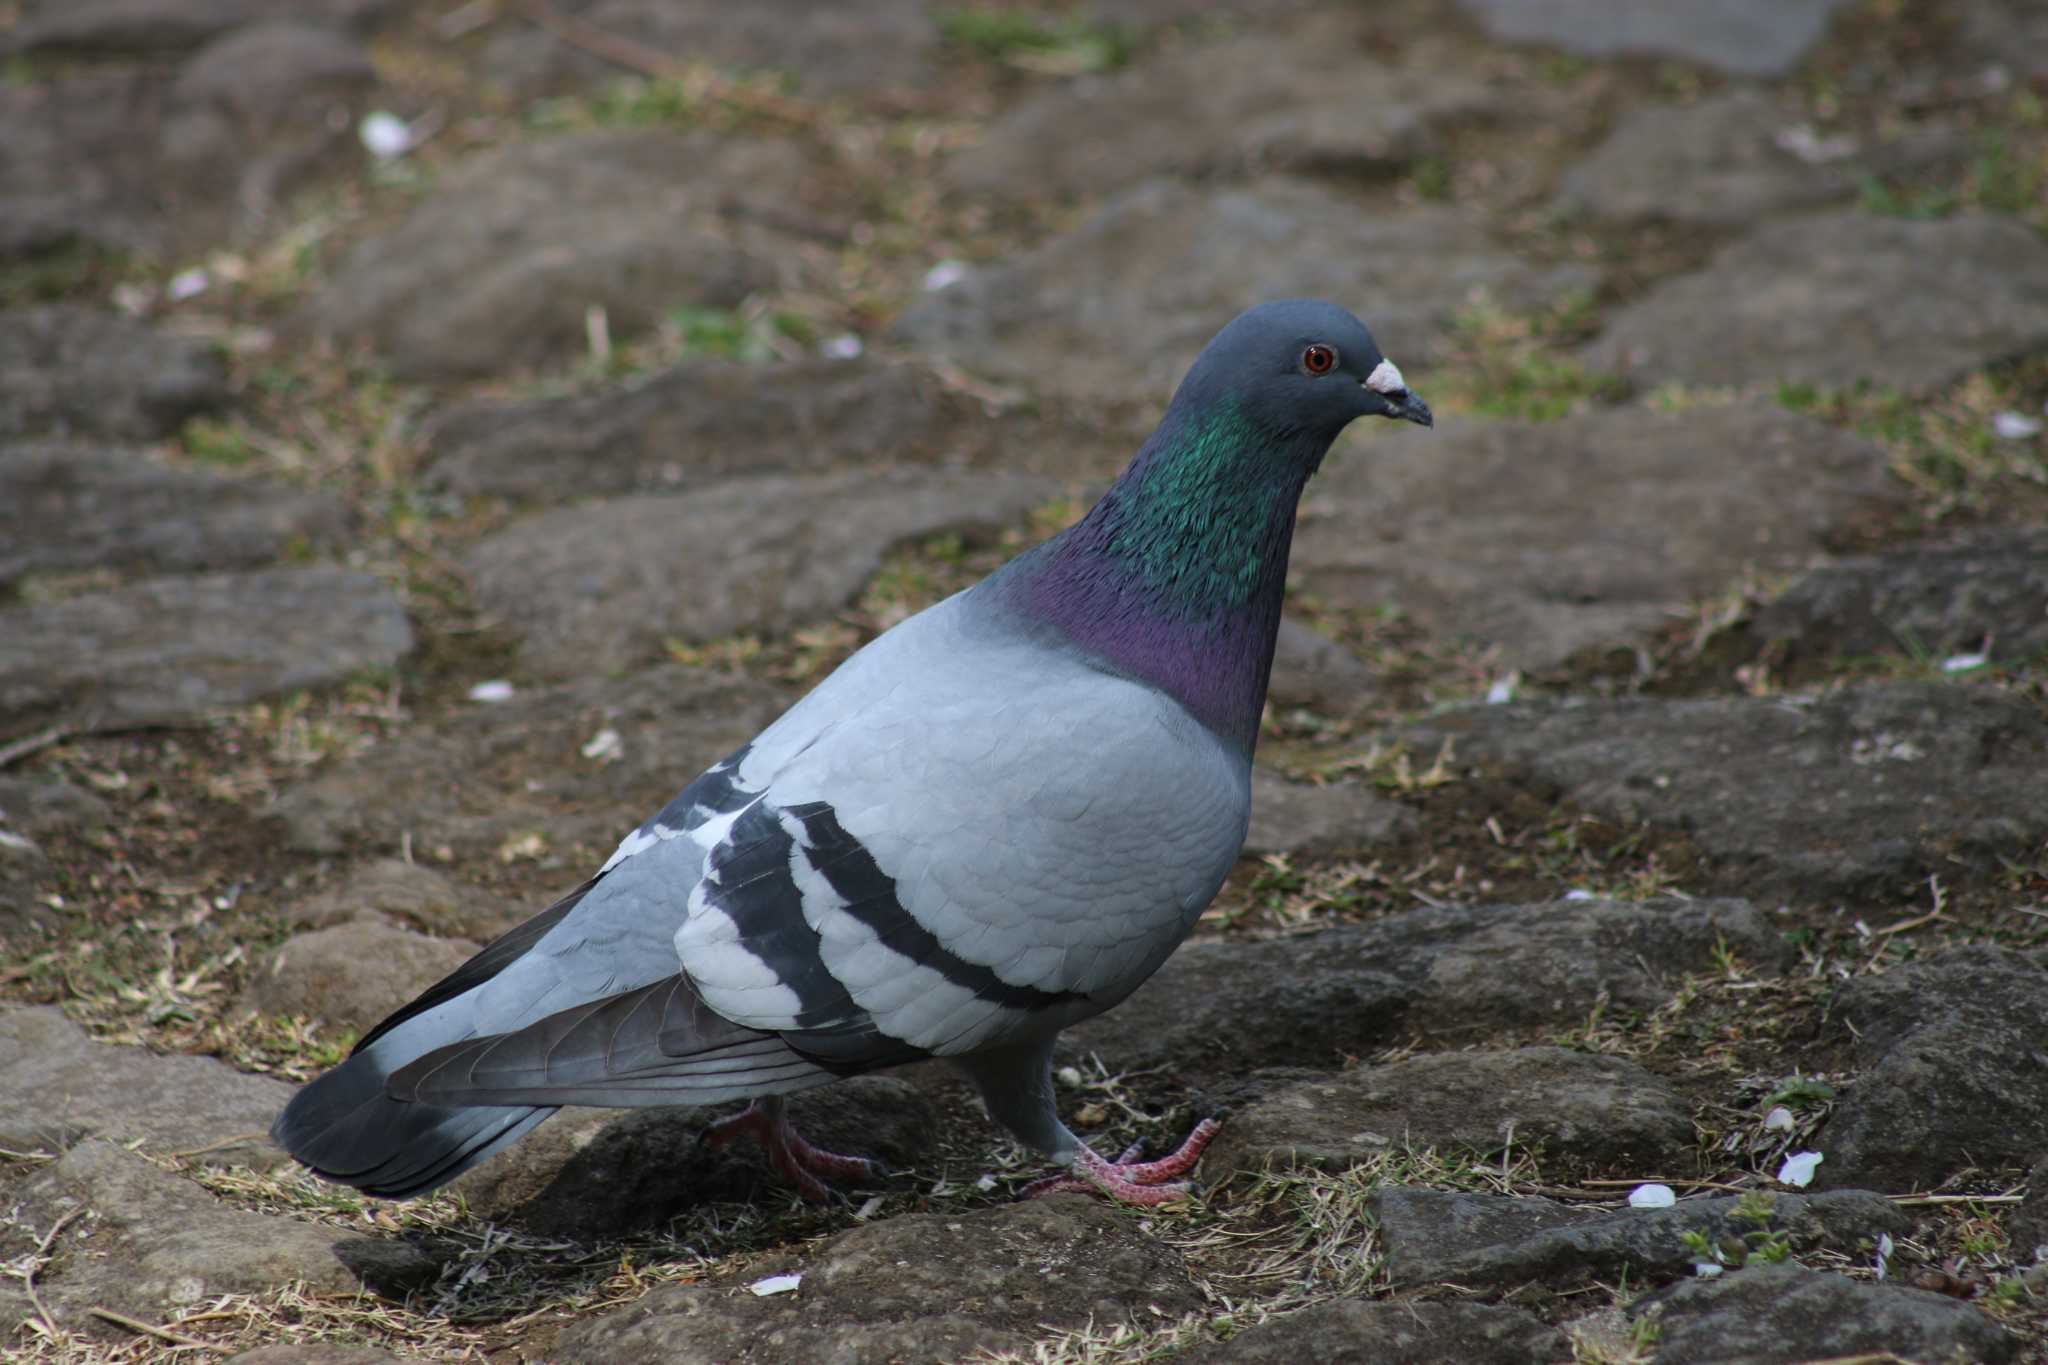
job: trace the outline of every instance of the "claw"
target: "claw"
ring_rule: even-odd
[[[833,1193],[820,1177],[842,1180],[879,1180],[887,1174],[881,1163],[866,1158],[835,1153],[812,1145],[797,1132],[786,1116],[784,1101],[779,1096],[753,1101],[745,1111],[709,1125],[700,1136],[699,1144],[718,1148],[746,1135],[761,1142],[775,1168],[812,1203],[830,1202]]]
[[[1074,1191],[1098,1194],[1118,1202],[1142,1206],[1155,1206],[1191,1196],[1193,1185],[1172,1179],[1192,1169],[1221,1126],[1215,1119],[1203,1119],[1173,1153],[1154,1162],[1134,1162],[1141,1148],[1135,1143],[1113,1163],[1105,1160],[1083,1143],[1073,1161],[1073,1173],[1046,1178],[1025,1187],[1019,1197],[1027,1200],[1055,1192]]]

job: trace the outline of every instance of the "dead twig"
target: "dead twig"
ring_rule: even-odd
[[[236,1146],[246,1143],[267,1141],[268,1133],[261,1131],[251,1131],[231,1135],[192,1149],[167,1153],[163,1156],[172,1159],[185,1159]]]
[[[141,1334],[165,1341],[183,1349],[196,1349],[225,1354],[228,1348],[162,1328],[97,1305],[87,1310],[94,1316]]]
[[[27,736],[0,747],[0,770],[5,768],[43,749],[62,741],[72,733],[70,727],[58,725]]]
[[[51,1250],[57,1238],[70,1223],[86,1212],[85,1205],[80,1205],[60,1216],[39,1240],[35,1251],[29,1259],[24,1274],[24,1289],[36,1314],[53,1340],[61,1345],[68,1341],[70,1335],[59,1326],[42,1298],[36,1281],[39,1274],[51,1258]]]

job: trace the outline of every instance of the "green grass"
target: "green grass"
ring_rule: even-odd
[[[990,61],[1053,74],[1068,74],[1115,69],[1129,63],[1133,50],[1130,36],[1118,26],[1076,18],[1055,20],[1023,11],[1004,9],[963,8],[940,11],[935,18],[944,40]]]
[[[1573,295],[1540,312],[1521,314],[1481,301],[1460,312],[1453,321],[1447,362],[1431,380],[1431,396],[1447,409],[1495,419],[1542,421],[1559,419],[1592,404],[1619,401],[1627,392],[1620,378],[1591,371],[1562,353],[1565,347],[1593,331],[1596,319],[1590,299]]]

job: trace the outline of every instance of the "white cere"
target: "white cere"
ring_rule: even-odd
[[[1365,380],[1365,386],[1382,395],[1391,395],[1405,393],[1407,388],[1403,374],[1391,360],[1382,359]]]

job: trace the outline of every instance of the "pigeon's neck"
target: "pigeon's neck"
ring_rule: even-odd
[[[1204,725],[1249,754],[1255,743],[1274,651],[1296,507],[1304,483],[1328,449],[1329,439],[1304,433],[1277,436],[1248,423],[1233,406],[1183,412],[1176,406],[1102,500],[1076,525],[1014,563],[1006,575],[1006,596],[1023,614],[1050,625],[1118,670],[1152,683],[1177,699]]]

